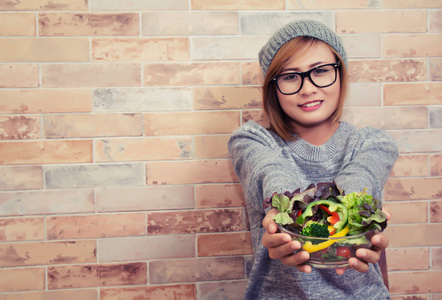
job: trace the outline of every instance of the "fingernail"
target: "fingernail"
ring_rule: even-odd
[[[380,238],[378,236],[374,236],[372,240],[373,243],[376,244],[380,242]]]
[[[290,236],[284,236],[283,239],[284,242],[289,242],[291,240]]]
[[[360,251],[358,256],[362,258],[366,257],[367,254],[366,251]]]

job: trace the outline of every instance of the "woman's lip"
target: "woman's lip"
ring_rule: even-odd
[[[311,104],[311,106],[321,105],[320,104],[324,101],[322,100],[313,100],[315,101],[311,101],[301,104],[300,104],[297,106],[304,107],[310,107],[307,105]],[[314,104],[315,103],[317,104]],[[313,104],[315,105],[312,105]]]
[[[318,100],[314,101],[311,101],[297,106],[302,110],[306,112],[309,112],[314,111],[320,108],[320,107],[323,102],[323,100]],[[307,105],[309,106],[306,106]]]

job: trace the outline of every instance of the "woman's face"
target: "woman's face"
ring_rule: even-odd
[[[331,115],[335,112],[338,107],[340,96],[340,80],[338,71],[335,83],[327,87],[321,88],[314,85],[307,76],[305,77],[302,87],[296,94],[288,95],[283,94],[276,88],[279,102],[285,113],[292,119],[295,130],[296,132],[296,127],[313,127],[322,125],[328,121]],[[323,42],[318,41],[310,46],[307,51],[301,51],[301,54],[294,54],[284,65],[280,74],[291,72],[304,72],[321,65],[336,63],[337,59],[331,49]]]

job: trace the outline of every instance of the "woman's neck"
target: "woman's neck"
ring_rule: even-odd
[[[294,124],[294,128],[297,135],[304,140],[313,145],[319,146],[323,144],[329,140],[333,135],[336,131],[339,126],[339,120],[334,122],[324,122],[324,123],[309,127],[303,127],[298,124]]]

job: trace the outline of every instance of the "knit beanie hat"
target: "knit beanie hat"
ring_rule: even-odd
[[[320,40],[330,45],[340,55],[344,62],[347,68],[347,56],[341,39],[329,28],[320,22],[312,20],[301,20],[292,22],[286,25],[277,31],[262,48],[259,53],[259,62],[264,76],[264,78],[272,61],[277,52],[284,44],[297,37],[304,36],[312,37]]]

